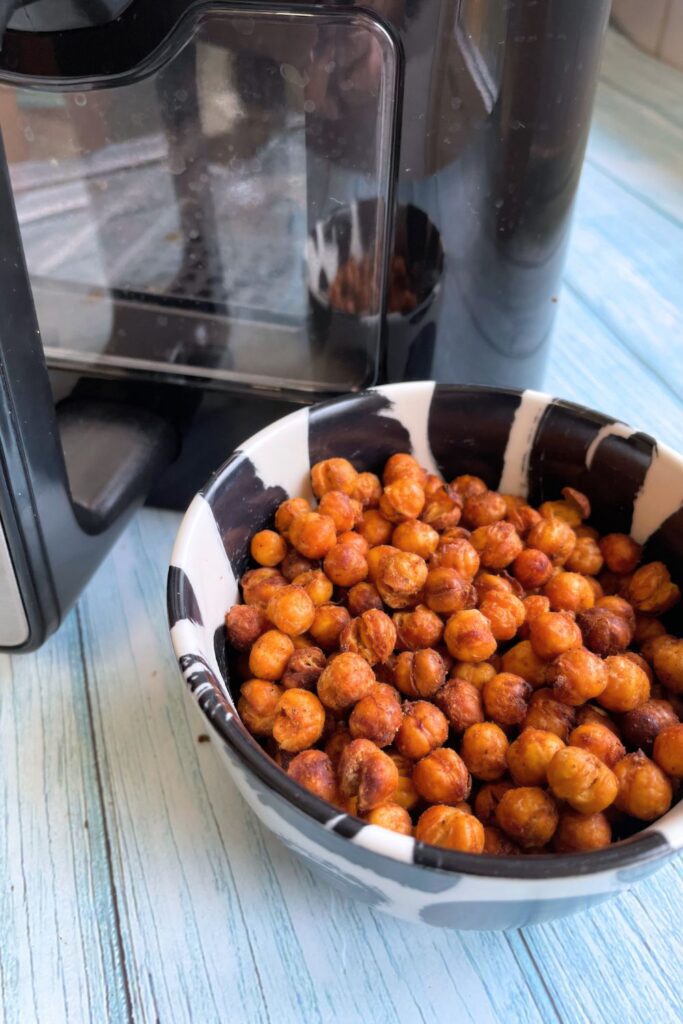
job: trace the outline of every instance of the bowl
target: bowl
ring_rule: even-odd
[[[663,559],[679,582],[683,576],[683,458],[646,435],[596,412],[532,391],[518,392],[419,382],[384,386],[298,411],[261,430],[229,458],[191,503],[178,533],[168,577],[168,613],[172,640],[188,695],[214,736],[226,767],[244,798],[263,823],[315,871],[350,896],[401,918],[459,929],[504,929],[556,918],[597,904],[659,868],[683,847],[683,802],[641,832],[605,849],[588,853],[500,858],[456,852],[427,845],[343,814],[295,783],[275,764],[243,726],[236,712],[225,654],[224,613],[239,600],[237,580],[248,566],[249,538],[269,523],[278,504],[290,495],[310,496],[309,466],[333,455],[348,457],[358,469],[378,471],[393,452],[411,450],[422,464],[450,479],[461,472],[481,476],[489,485],[510,493],[527,493],[534,504],[558,496],[563,485],[587,492],[593,505],[592,520],[601,531],[627,531],[646,544],[646,557]]]

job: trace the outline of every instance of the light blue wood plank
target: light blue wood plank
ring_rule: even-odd
[[[683,89],[683,76],[681,72],[642,52],[624,36],[615,31],[609,31],[606,38],[600,77],[607,84],[628,96],[639,104],[655,111],[665,119],[683,127],[683,105],[681,101]]]

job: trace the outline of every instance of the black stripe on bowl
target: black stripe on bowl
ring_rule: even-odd
[[[203,625],[202,618],[197,599],[189,579],[183,569],[177,566],[171,565],[169,569],[167,580],[167,610],[169,623],[171,627],[181,620],[188,619],[199,625]]]
[[[332,400],[313,407],[309,413],[309,458],[311,466],[325,458],[338,457],[348,458],[358,469],[380,473],[387,459],[396,452],[412,451],[409,432],[399,419],[385,413],[390,413],[392,406],[391,400],[378,392],[369,392],[360,396]]]
[[[469,474],[481,477],[491,488],[496,487],[502,476],[506,446],[521,399],[520,392],[436,384],[429,414],[428,436],[432,453],[442,474],[449,481],[458,475]]]
[[[683,506],[665,520],[662,524],[651,536],[645,545],[643,562],[659,560],[664,562],[671,573],[673,580],[683,586]],[[675,609],[672,621],[676,624],[669,629],[677,635],[683,634],[683,609],[680,604]]]

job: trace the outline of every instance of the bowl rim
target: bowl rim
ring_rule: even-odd
[[[404,863],[408,867],[496,879],[535,881],[595,875],[665,860],[678,851],[657,828],[655,821],[633,836],[602,849],[578,853],[527,855],[499,857],[484,853],[468,853],[445,849],[385,830],[380,843],[364,842],[361,847],[379,858]],[[223,687],[202,655],[184,648],[180,633],[171,631],[171,639],[185,685],[192,689],[200,709],[220,738],[265,786],[316,822],[324,832],[333,832],[349,840],[368,825],[358,817],[341,812],[294,781],[270,757],[246,728],[223,694]],[[182,597],[173,584],[173,568],[191,561],[192,535],[199,518],[198,496],[211,505],[212,495],[236,463],[249,453],[249,448],[280,428],[284,423],[307,412],[357,402],[377,390],[368,388],[331,398],[280,417],[244,441],[211,476],[185,512],[174,543],[168,574],[167,604],[169,628],[187,616]],[[452,394],[531,395],[555,403],[583,418],[604,425],[615,423],[614,419],[583,405],[536,391],[479,385],[437,384],[439,388]],[[381,386],[381,393],[387,396],[435,382],[413,381]],[[683,457],[667,445],[655,440],[657,449],[678,462],[683,473]],[[412,861],[406,861],[405,840],[410,838],[415,846]]]

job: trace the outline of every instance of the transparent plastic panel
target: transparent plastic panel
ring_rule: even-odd
[[[219,386],[258,386],[321,391],[363,386],[375,377],[379,351],[391,184],[397,61],[391,36],[366,13],[214,9],[180,28],[172,58],[147,78],[110,88],[59,93],[1,86],[0,118],[44,346],[51,365],[112,373],[148,373],[199,378]]]

